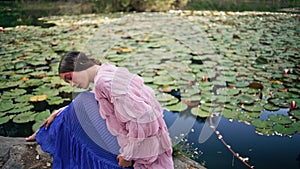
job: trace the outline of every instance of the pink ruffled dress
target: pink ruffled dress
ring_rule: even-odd
[[[101,117],[106,120],[107,127],[110,132],[117,137],[118,142],[121,147],[119,153],[127,160],[135,160],[134,167],[136,169],[173,169],[174,167],[172,157],[172,145],[166,125],[163,119],[163,110],[160,104],[156,99],[153,90],[144,84],[143,79],[137,75],[131,73],[125,68],[113,66],[108,63],[104,63],[100,67],[94,81],[94,88],[95,96],[99,103],[99,107]]]

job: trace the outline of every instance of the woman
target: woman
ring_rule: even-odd
[[[118,67],[105,63],[99,66],[95,60],[90,59],[82,52],[73,51],[66,54],[62,59],[59,66],[59,73],[61,78],[74,87],[83,88],[88,88],[90,83],[94,83],[94,87],[93,91],[99,104],[99,111],[100,115],[106,122],[107,128],[112,135],[116,136],[118,142],[120,147],[117,158],[121,167],[128,167],[133,164],[133,168],[142,169],[146,168],[151,169],[170,169],[174,168],[172,158],[172,145],[166,125],[163,119],[163,110],[159,103],[156,99],[153,90],[144,84],[142,78],[135,74],[130,73],[126,68]],[[50,121],[46,120],[46,127],[52,119],[50,117]],[[52,118],[56,116],[55,113]]]

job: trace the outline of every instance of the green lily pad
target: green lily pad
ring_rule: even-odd
[[[47,101],[49,105],[57,105],[61,104],[65,101],[70,101],[70,99],[68,98],[62,98],[57,96],[55,97],[51,97],[46,100]]]
[[[291,110],[289,113],[294,117],[298,119],[300,119],[300,109],[293,109],[295,110]]]
[[[72,93],[74,90],[71,86],[67,85],[68,86],[63,86],[58,89],[58,91],[64,93],[62,92],[67,93]],[[59,93],[56,92],[55,95],[52,96],[55,96],[59,94]]]
[[[6,112],[12,114],[16,114],[28,111],[34,108],[34,106],[29,104],[30,103],[16,103],[18,104],[14,104],[15,108],[8,111]]]
[[[175,83],[173,78],[172,78],[169,76],[155,76],[153,82],[155,84],[164,86],[165,85],[173,85]]]
[[[237,98],[237,100],[240,102],[238,103],[245,104],[253,104],[254,102],[254,100],[252,96],[250,95],[242,94],[244,95],[239,95]]]
[[[248,115],[253,118],[257,118],[261,116],[261,112],[246,112],[247,114]]]
[[[230,109],[226,109],[228,108],[224,109],[221,113],[225,118],[232,119],[236,119],[238,116],[238,112],[234,110]]]
[[[250,84],[248,82],[244,81],[238,81],[240,82],[233,83],[229,83],[230,86],[235,86],[233,87],[240,88],[246,87]]]
[[[217,94],[220,95],[226,95],[233,96],[239,94],[239,90],[235,88],[221,88],[217,90]]]
[[[289,104],[285,99],[271,98],[273,99],[269,99],[268,101],[273,104],[281,108],[289,108],[290,105]]]
[[[253,125],[258,128],[270,128],[272,125],[273,124],[269,121],[257,119],[255,119],[251,122],[252,124]]]
[[[11,118],[9,117],[11,116],[3,116],[5,117],[0,117],[0,125],[7,123]]]
[[[24,103],[24,102],[28,102],[30,98],[31,97],[34,95],[26,94],[21,96],[20,96],[16,98],[15,97],[15,102]]]
[[[202,109],[198,107],[195,107],[191,109],[191,113],[196,116],[201,117],[203,118],[211,116],[210,115],[210,113],[209,112]]]
[[[30,111],[26,112],[16,115],[13,119],[13,122],[18,123],[26,123],[31,121],[35,121],[34,120],[35,113]]]
[[[166,106],[166,109],[170,110],[168,111],[176,112],[180,112],[185,110],[189,107],[187,105],[182,102],[178,102],[180,103],[174,104],[176,105]]]
[[[279,124],[288,124],[292,123],[292,120],[287,116],[280,114],[276,115],[272,114],[272,115],[267,116],[273,121]]]
[[[268,136],[274,134],[274,130],[271,128],[256,128],[256,132],[259,134]]]
[[[281,108],[273,104],[269,103],[268,103],[264,105],[264,107],[266,110],[273,111],[277,111]]]
[[[176,99],[175,97],[169,94],[164,93],[160,93],[156,95],[156,97],[159,102],[166,102],[171,100],[175,98]]]
[[[13,107],[14,109],[14,105],[12,101],[10,100],[4,100],[0,102],[0,112],[4,112],[12,109]]]
[[[30,87],[41,86],[43,83],[44,82],[39,79],[30,79],[28,80],[24,83],[20,85],[19,86],[19,87],[24,88]]]
[[[298,132],[299,134],[300,130],[300,121],[298,121],[290,125],[297,131],[295,132]]]
[[[285,135],[291,135],[295,133],[296,132],[296,128],[294,126],[290,127],[286,127],[280,124],[277,124],[273,126],[273,130],[277,132],[278,133]]]

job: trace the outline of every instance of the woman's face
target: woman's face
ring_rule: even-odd
[[[63,80],[70,84],[72,87],[83,88],[85,89],[89,87],[89,77],[87,73],[87,71],[80,71],[78,72],[71,72],[61,73],[60,76]]]

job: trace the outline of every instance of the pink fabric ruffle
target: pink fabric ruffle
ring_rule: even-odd
[[[118,68],[105,62],[99,69],[94,81],[94,90],[96,99],[99,101],[100,111],[100,116],[106,120],[108,129],[112,134],[116,136],[120,145],[120,153],[126,160],[135,160],[135,168],[153,168],[157,169],[162,168],[170,169],[173,168],[172,153],[172,145],[166,125],[163,119],[163,111],[161,106],[156,99],[152,89],[145,85],[142,78],[129,72],[126,68]]]

